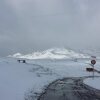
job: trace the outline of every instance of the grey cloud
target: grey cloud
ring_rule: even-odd
[[[83,48],[91,46],[97,48],[99,47],[100,37],[99,33],[100,31],[99,24],[100,26],[100,10],[99,12],[100,6],[99,8],[100,1],[98,0],[48,0],[3,0],[5,1],[0,1],[0,55],[4,56],[10,54],[17,52],[22,52],[24,53],[31,52],[34,50],[41,50],[53,47],[67,47],[79,49],[77,48]]]

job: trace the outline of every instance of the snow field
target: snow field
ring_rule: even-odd
[[[85,60],[83,61],[81,60],[77,62],[70,60],[27,60],[27,64],[22,63],[18,63],[16,59],[6,58],[2,60],[0,62],[0,100],[33,100],[31,99],[36,100],[37,98],[35,94],[36,93],[41,93],[43,91],[44,87],[48,85],[50,83],[57,79],[61,78],[61,79],[65,77],[74,77],[91,76],[92,74],[93,73],[86,72],[85,68],[90,65],[86,64],[87,60],[85,62]],[[99,66],[100,64],[100,63],[97,63],[97,65]],[[95,75],[100,75],[96,73],[95,73]],[[99,67],[97,68],[99,69]]]

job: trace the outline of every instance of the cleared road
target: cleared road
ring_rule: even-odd
[[[84,78],[88,78],[90,77],[77,78],[71,77],[73,78],[67,78],[60,80],[58,80],[50,84],[47,88],[44,93],[42,93],[38,99],[39,100],[100,100],[100,91],[92,88],[84,84],[83,85],[83,80]]]

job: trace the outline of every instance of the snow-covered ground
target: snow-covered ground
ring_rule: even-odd
[[[61,78],[61,79],[65,77],[76,77],[87,76],[91,76],[92,74],[93,73],[86,72],[86,67],[90,66],[88,64],[89,60],[87,59],[78,59],[78,61],[71,59],[52,59],[30,60],[26,60],[27,63],[26,64],[17,62],[17,59],[13,58],[1,58],[0,61],[0,100],[31,100],[32,97],[32,100],[37,100],[36,93],[41,93],[45,87],[46,86],[50,83],[57,79]],[[100,67],[100,62],[99,59],[97,63],[94,67],[100,70],[99,65]],[[99,74],[96,73],[94,74],[99,76]]]
[[[100,78],[97,78],[96,77],[89,79],[89,78],[84,80],[84,83],[92,87],[100,90]],[[99,60],[95,66],[95,70],[96,69],[100,71],[100,63]],[[96,73],[93,74],[96,75]]]
[[[100,91],[100,78],[95,78],[97,77],[90,79],[88,79],[84,80],[84,83],[96,89],[99,89]]]

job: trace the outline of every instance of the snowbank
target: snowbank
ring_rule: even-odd
[[[100,91],[100,78],[91,78],[93,79],[88,79],[84,80],[84,83],[96,89],[99,89]]]

